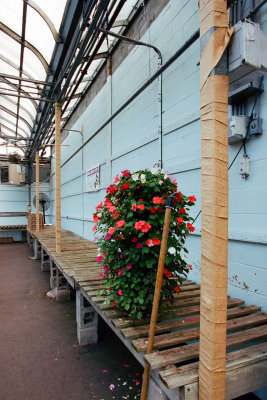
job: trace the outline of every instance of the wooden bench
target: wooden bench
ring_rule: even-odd
[[[83,345],[97,342],[97,320],[99,314],[142,365],[148,362],[151,368],[151,375],[148,399],[179,399],[194,400],[198,398],[199,319],[200,305],[200,285],[190,281],[185,281],[181,287],[181,292],[175,295],[175,301],[171,307],[163,309],[158,318],[154,343],[154,352],[149,355],[145,355],[148,337],[149,319],[135,320],[130,318],[123,312],[104,304],[105,297],[96,295],[103,286],[103,282],[98,275],[102,271],[96,261],[97,249],[95,244],[66,231],[62,231],[62,246],[63,250],[60,254],[55,252],[55,232],[38,232],[37,237],[43,250],[50,259],[50,284],[58,290],[67,286],[72,287],[76,292],[76,308],[77,332],[79,343]],[[228,298],[227,350],[226,398],[231,399],[259,388],[267,384],[267,312],[261,312],[259,307],[252,305],[245,305],[241,299]]]

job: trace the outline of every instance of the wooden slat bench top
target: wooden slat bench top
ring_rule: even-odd
[[[105,286],[99,275],[104,269],[96,262],[97,252],[97,245],[68,231],[62,231],[62,244],[63,252],[55,253],[55,229],[50,226],[48,230],[43,230],[38,233],[38,241],[63,273],[74,281],[76,289],[80,289],[84,297],[88,300],[114,331],[123,342],[141,363],[148,362],[151,368],[153,377],[161,380],[168,390],[184,390],[189,384],[191,395],[190,399],[197,399],[198,370],[200,306],[200,285],[187,279],[180,287],[181,291],[175,295],[173,304],[169,305],[164,304],[158,316],[154,342],[154,352],[149,355],[145,355],[148,340],[149,324],[149,318],[134,320],[121,311],[114,308],[104,303],[105,295],[99,296],[99,291]],[[256,384],[262,384],[264,373],[267,366],[267,312],[260,312],[260,308],[254,305],[245,305],[241,299],[228,298],[227,323],[227,370],[228,398],[230,399],[233,393],[239,395],[238,389],[233,389],[235,385],[229,376],[229,371],[235,370],[239,380],[243,382],[244,390],[252,390]],[[254,386],[248,378],[255,364],[257,372],[257,378]],[[242,381],[242,371],[244,371],[244,378]],[[182,396],[187,398],[185,392]],[[240,349],[242,345],[247,347]]]

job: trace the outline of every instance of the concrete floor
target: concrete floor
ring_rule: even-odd
[[[40,271],[40,261],[29,260],[30,252],[28,244],[18,244],[0,245],[0,400],[53,400],[130,399],[138,398],[141,385],[136,385],[135,379],[141,382],[142,368],[104,322],[100,320],[99,335],[99,344],[91,346],[79,347],[76,335],[75,306],[75,300],[65,303],[58,303],[45,297],[46,293],[49,289],[49,275]],[[112,384],[116,386],[112,392],[109,387]]]
[[[19,244],[0,245],[0,400],[75,400],[84,400],[139,399],[142,373],[142,369],[135,359],[121,343],[107,325],[101,319],[99,323],[99,343],[91,346],[80,347],[77,342],[75,312],[75,300],[65,303],[58,303],[46,298],[46,292],[50,290],[49,285],[49,274],[40,271],[40,261],[28,259],[31,254],[28,244]],[[258,397],[249,394],[238,398],[244,400],[258,399]],[[114,390],[110,390],[110,385],[115,385]]]

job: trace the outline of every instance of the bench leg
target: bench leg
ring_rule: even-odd
[[[98,314],[94,309],[87,301],[81,293],[80,290],[76,290],[76,311],[77,331],[77,335],[79,343],[82,346],[97,343],[98,339],[98,331],[97,333],[98,325]]]
[[[36,260],[41,258],[41,247],[37,239],[33,239],[33,251],[34,255],[33,255],[32,259],[36,259]]]
[[[161,400],[168,400],[168,398],[166,395],[158,385],[151,377],[149,380],[149,384],[147,396],[147,400],[156,400],[154,399]]]
[[[47,272],[50,271],[50,259],[49,255],[45,252],[43,248],[41,248],[41,269],[43,272]]]
[[[55,289],[56,287],[56,282],[57,268],[55,264],[52,259],[51,257],[50,259],[50,287],[51,289]]]

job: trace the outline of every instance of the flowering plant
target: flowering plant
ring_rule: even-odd
[[[106,304],[110,304],[124,310],[133,317],[139,319],[152,310],[154,290],[164,219],[165,204],[170,195],[176,192],[170,225],[161,296],[165,301],[173,301],[174,293],[179,291],[178,282],[182,281],[192,267],[184,261],[184,253],[188,252],[184,246],[186,236],[195,229],[191,223],[192,219],[188,214],[189,207],[193,205],[196,200],[195,196],[186,196],[177,190],[177,183],[173,177],[166,175],[158,168],[152,168],[131,173],[127,170],[123,171],[121,176],[117,175],[114,179],[114,183],[107,188],[107,194],[103,202],[97,205],[93,218],[96,224],[92,229],[100,234],[98,241],[100,253],[96,260],[103,265],[103,271],[100,275],[105,281]]]

